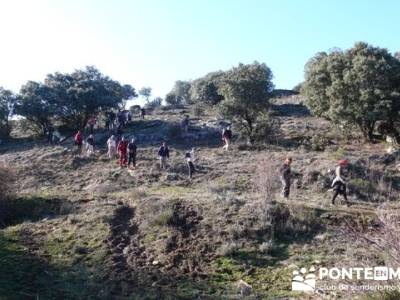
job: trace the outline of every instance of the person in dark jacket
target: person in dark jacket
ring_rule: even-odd
[[[53,135],[54,131],[52,127],[53,126],[49,126],[47,130],[46,129],[47,143],[52,144],[53,144]]]
[[[142,108],[140,109],[141,113],[141,117],[143,121],[145,118],[146,112],[145,108]]]
[[[289,157],[285,159],[284,163],[281,167],[279,171],[280,171],[280,179],[282,183],[282,195],[285,199],[289,199],[291,180],[291,168],[292,158]]]
[[[232,138],[232,133],[231,128],[232,127],[228,126],[222,132],[222,139],[224,143],[223,149],[226,150],[228,150],[230,143],[230,142]]]
[[[136,161],[137,147],[134,139],[132,139],[130,143],[128,145],[128,168],[130,165],[132,161],[133,168],[136,168]]]
[[[188,166],[188,171],[189,179],[191,180],[195,171],[194,162],[194,153],[192,156],[192,154],[194,150],[190,151],[192,152],[188,152],[185,154],[185,158]]]
[[[184,133],[188,133],[190,122],[189,115],[186,115],[184,119],[183,119],[181,123],[181,127]]]
[[[349,202],[347,196],[347,192],[346,183],[348,179],[348,161],[346,160],[340,160],[335,172],[336,176],[332,184],[333,191],[334,191],[332,199],[332,204],[333,206],[338,195],[342,195],[346,202],[347,206],[349,206]]]
[[[166,160],[169,159],[169,151],[168,147],[164,141],[158,151],[158,155],[160,160],[160,167],[161,169],[165,169],[166,167]]]

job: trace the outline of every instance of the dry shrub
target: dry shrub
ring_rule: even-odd
[[[257,166],[254,179],[255,185],[263,200],[267,200],[271,201],[275,199],[277,192],[279,192],[281,185],[279,177],[279,168],[282,166],[283,158],[274,154],[269,156],[258,159]]]
[[[400,221],[400,207],[395,208],[388,205],[390,204],[384,204],[377,209],[377,219],[369,222],[369,224],[364,224],[360,227],[353,224],[347,223],[347,227],[355,238],[366,242],[379,250],[385,258],[385,261],[388,266],[396,266],[400,265],[400,229],[399,225]]]
[[[14,190],[13,186],[15,179],[13,172],[4,164],[0,164],[0,202],[2,202],[11,198]]]
[[[14,191],[14,186],[15,178],[14,174],[9,167],[4,164],[0,164],[0,227],[4,226],[6,217],[7,217],[10,206],[10,201],[13,197]]]

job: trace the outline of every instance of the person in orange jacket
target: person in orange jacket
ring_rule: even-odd
[[[81,154],[82,149],[83,141],[82,135],[80,129],[76,134],[74,138],[75,144],[76,144],[78,149],[78,153]]]
[[[126,167],[127,165],[127,152],[128,142],[123,136],[121,140],[118,144],[117,149],[117,150],[119,154],[120,158],[119,163],[121,167]]]

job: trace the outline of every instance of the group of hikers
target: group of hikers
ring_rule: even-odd
[[[122,135],[122,127],[131,122],[131,116],[120,111],[116,116],[110,131],[110,136],[107,141],[107,156],[111,159],[119,157],[119,164],[121,168],[126,167],[132,169],[136,169],[137,146],[134,137],[130,141]],[[349,173],[348,168],[349,164],[347,160],[340,160],[336,169],[335,178],[332,183],[333,196],[331,202],[334,206],[337,195],[342,195],[348,205],[346,181]],[[93,132],[93,128],[96,123],[96,117],[91,117],[88,122],[89,130],[90,133],[85,143],[81,131],[77,132],[74,139],[80,154],[84,152],[88,156],[94,155],[95,142]],[[291,170],[292,158],[287,156],[279,170],[279,174],[282,185],[282,197],[288,200],[290,193],[292,173]],[[163,141],[157,152],[160,169],[162,170],[167,168],[167,161],[170,155],[169,149],[166,142]],[[185,152],[184,158],[187,165],[188,177],[191,181],[196,170],[195,165],[195,149],[193,148],[189,151]],[[233,135],[230,125],[223,128],[221,138],[223,142],[223,150],[228,151]],[[191,120],[187,114],[181,123],[182,131],[187,134]],[[141,117],[144,118],[145,111],[141,111]],[[85,144],[85,149],[82,148]]]
[[[119,159],[119,164],[121,168],[126,167],[132,169],[136,168],[137,147],[135,138],[133,138],[129,141],[122,133],[122,127],[130,123],[129,114],[126,120],[121,117],[123,114],[116,114],[116,126],[113,125],[108,139],[106,143],[107,145],[107,154],[110,159],[118,157]],[[77,147],[79,155],[92,156],[95,152],[94,127],[96,123],[96,117],[90,117],[86,126],[89,128],[89,134],[85,141],[81,129],[74,135],[74,141]],[[193,175],[196,171],[195,164],[195,149],[193,148],[189,151],[185,152],[184,158],[187,165],[189,179],[193,179]],[[159,158],[159,163],[160,169],[166,169],[170,153],[166,142],[163,142],[159,148],[157,153]],[[222,130],[222,140],[224,144],[222,148],[225,150],[229,150],[230,142],[232,138],[232,131],[229,125]],[[185,134],[189,131],[190,119],[187,114],[181,124],[182,130]],[[141,115],[144,119],[144,114],[143,110]],[[108,122],[106,122],[106,128],[108,128]]]
[[[347,197],[347,185],[346,183],[348,179],[349,175],[349,163],[347,159],[343,159],[338,162],[338,164],[335,170],[335,177],[332,183],[331,187],[333,191],[333,196],[331,200],[332,205],[335,205],[335,201],[338,195],[342,195],[346,202],[347,206],[351,205],[350,204]],[[280,179],[282,184],[282,190],[281,195],[286,199],[288,199],[290,194],[291,180],[292,175],[291,172],[291,167],[292,159],[291,157],[287,157],[282,165],[279,170]]]

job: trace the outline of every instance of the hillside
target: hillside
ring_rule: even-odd
[[[328,121],[311,116],[302,104],[291,96],[276,102],[273,109],[279,128],[264,146],[250,147],[235,139],[232,149],[227,152],[221,149],[220,126],[225,123],[213,111],[192,120],[190,133],[182,138],[176,126],[185,114],[193,115],[191,107],[154,112],[146,121],[135,120],[124,133],[138,139],[138,166],[137,170],[121,169],[115,160],[107,159],[105,144],[107,134],[100,129],[96,133],[97,149],[95,157],[78,157],[71,139],[59,146],[52,146],[27,138],[18,138],[0,146],[0,161],[5,161],[15,173],[17,180],[15,213],[0,231],[0,299],[286,299],[355,298],[356,294],[340,291],[326,291],[310,294],[291,291],[292,272],[299,266],[381,266],[387,258],[382,251],[349,233],[349,228],[367,228],[377,221],[377,208],[385,201],[398,199],[400,188],[400,176],[397,169],[399,155],[386,153],[384,143],[366,145],[354,132],[345,137]],[[352,179],[349,185],[351,207],[337,201],[335,206],[330,205],[332,172],[338,160],[345,157],[352,164]],[[280,199],[275,171],[287,155],[293,158],[292,168],[296,175],[290,200]],[[157,150],[160,142],[167,137],[171,153],[167,171],[158,169]],[[184,152],[196,148],[196,166],[198,170],[192,181],[188,180]],[[389,203],[391,211],[398,207],[394,201]],[[249,293],[240,279],[252,287]]]

